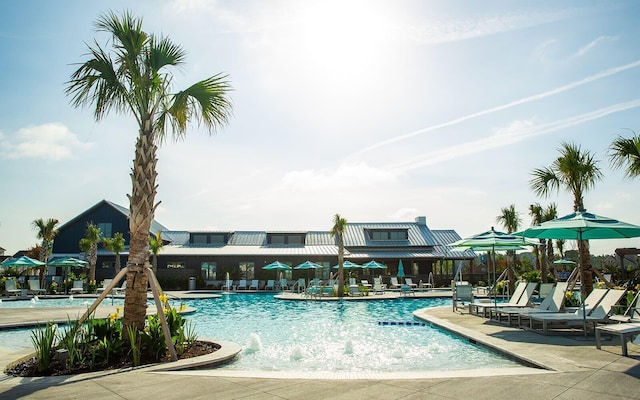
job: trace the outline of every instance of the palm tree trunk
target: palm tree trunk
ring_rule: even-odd
[[[590,294],[593,289],[593,274],[591,262],[590,257],[590,248],[588,240],[582,240],[580,244],[581,250],[580,249],[581,265],[581,282],[584,288],[583,293],[584,296]]]
[[[115,260],[115,269],[116,275],[120,272],[121,268],[121,264],[120,255],[119,253],[116,253]]]
[[[89,281],[95,281],[96,268],[97,260],[97,243],[94,243],[91,248],[90,263],[89,277]]]
[[[554,256],[553,243],[552,239],[548,239],[546,242],[546,250],[545,273],[543,278],[543,282],[547,282],[547,276],[549,272],[553,269],[553,262]]]
[[[157,187],[155,182],[157,177],[156,166],[157,161],[156,156],[157,148],[154,143],[151,128],[151,121],[147,120],[144,126],[149,129],[141,131],[136,144],[135,158],[131,174],[132,182],[132,193],[129,197],[130,203],[130,249],[128,261],[127,284],[126,288],[123,323],[126,328],[133,326],[140,330],[144,329],[146,314],[147,278],[144,269],[148,263],[149,257],[149,233],[157,204],[154,205]]]

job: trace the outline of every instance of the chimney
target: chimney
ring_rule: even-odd
[[[426,226],[426,217],[424,216],[419,216],[415,218],[415,220],[416,224],[424,226]]]

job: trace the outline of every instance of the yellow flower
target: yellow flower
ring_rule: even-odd
[[[180,306],[180,312],[184,311],[186,309],[186,305],[183,303],[181,303]]]
[[[568,290],[565,294],[566,299],[567,298],[569,298],[573,297],[573,292],[569,291]]]
[[[640,290],[640,284],[637,284],[635,287],[636,290]]]
[[[605,287],[605,283],[603,282],[598,282],[597,284],[597,288],[600,289],[604,289]]]
[[[167,303],[168,299],[167,295],[165,295],[164,293],[160,295],[159,298],[162,303],[165,304]]]
[[[110,314],[109,318],[112,323],[119,319],[119,315],[117,313],[113,313],[111,314]]]
[[[122,312],[122,307],[118,306],[117,308],[116,306],[116,312],[117,314],[121,314]]]

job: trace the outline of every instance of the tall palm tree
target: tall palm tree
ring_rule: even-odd
[[[38,259],[43,262],[47,262],[51,253],[54,241],[54,239],[58,232],[56,228],[59,222],[57,219],[50,218],[46,220],[40,218],[32,221],[32,228],[37,231],[37,238],[41,240]],[[38,267],[39,273],[39,278],[41,285],[44,283],[45,270],[46,266]]]
[[[546,253],[546,239],[539,239],[540,247],[534,245],[533,251],[535,255],[536,259],[536,269],[540,270],[542,275],[544,260]],[[531,222],[531,226],[539,225],[542,221],[543,207],[538,203],[534,203],[529,206],[529,214],[532,218]]]
[[[633,138],[625,138],[620,136],[613,141],[609,148],[609,156],[611,165],[613,169],[625,168],[625,176],[629,178],[640,177],[640,135],[633,133]]]
[[[157,147],[170,134],[176,140],[184,138],[189,122],[196,120],[212,134],[220,127],[226,125],[231,113],[231,102],[228,94],[231,89],[226,76],[218,74],[198,82],[179,92],[171,92],[172,75],[166,69],[184,65],[186,52],[168,38],[146,33],[142,28],[142,19],[125,12],[120,16],[110,12],[99,17],[95,24],[96,32],[107,32],[110,38],[111,52],[95,42],[88,46],[88,60],[80,65],[67,84],[66,91],[75,107],[95,107],[94,116],[97,122],[111,111],[133,115],[138,125],[138,134],[131,176],[132,188],[129,219],[130,246],[123,325],[143,330],[146,317],[146,303],[147,279],[143,271],[149,260],[149,234],[156,207]]]
[[[558,192],[561,188],[573,194],[573,211],[585,211],[584,202],[584,192],[594,187],[596,182],[602,180],[602,173],[598,166],[598,162],[590,151],[581,149],[579,145],[563,142],[559,150],[560,156],[548,167],[539,168],[532,171],[533,177],[530,181],[530,188],[539,196],[547,197],[553,192]],[[584,295],[590,293],[593,288],[593,278],[588,241],[584,240],[580,244],[581,274],[585,289]]]
[[[496,222],[502,224],[509,234],[516,232],[519,227],[521,222],[520,213],[516,211],[514,203],[507,207],[501,208],[501,214],[496,217]],[[513,250],[506,251],[512,260],[512,268],[508,267],[508,275],[510,290],[513,290],[515,286],[515,281],[514,268],[516,264],[516,252]]]
[[[149,238],[149,244],[150,250],[152,254],[152,270],[157,274],[157,260],[159,252],[163,248],[164,244],[163,239],[162,241],[161,231],[157,231],[155,235],[151,235]]]
[[[116,232],[112,238],[103,238],[103,246],[108,250],[115,254],[115,273],[117,274],[120,272],[121,268],[120,254],[125,248],[125,242],[123,234],[120,232]]]
[[[333,221],[334,224],[330,232],[332,237],[336,237],[338,246],[338,297],[341,298],[344,296],[344,270],[343,266],[344,260],[344,233],[346,229],[347,224],[347,220],[343,218],[338,214],[335,214]]]
[[[88,259],[89,263],[89,281],[95,281],[95,277],[97,258],[97,253],[98,245],[101,240],[101,234],[100,230],[97,225],[91,223],[87,223],[87,228],[85,232],[85,237],[80,240],[80,248],[85,250],[85,259]]]
[[[546,258],[545,262],[544,267],[541,272],[542,282],[546,282],[547,280],[548,270],[554,269],[553,268],[554,253],[553,246],[553,239],[547,239],[545,244],[546,252]],[[541,222],[545,222],[550,221],[558,217],[557,212],[557,208],[556,204],[552,202],[547,207],[543,209]],[[556,275],[554,272],[554,276]]]

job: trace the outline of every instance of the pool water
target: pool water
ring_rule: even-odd
[[[233,363],[226,365],[225,369],[272,371],[288,370],[301,371],[354,372],[365,371],[430,371],[464,369],[515,367],[519,364],[447,332],[423,323],[413,317],[412,312],[420,308],[450,305],[451,299],[408,299],[369,301],[326,302],[310,301],[286,301],[274,299],[272,294],[239,294],[225,296],[216,300],[186,301],[187,305],[199,309],[194,315],[198,337],[229,340],[243,345],[243,350]]]
[[[0,300],[0,309],[5,308],[30,308],[53,307],[89,307],[95,300],[95,298],[72,297],[74,296],[55,298],[39,298],[36,296],[28,300]],[[123,298],[107,298],[103,300],[102,304],[106,305],[123,306],[124,302]]]
[[[275,299],[273,294],[232,294],[219,298],[183,301],[187,306],[196,308],[197,312],[186,316],[194,322],[198,338],[225,340],[240,344],[243,350],[234,361],[221,367],[225,369],[253,371],[374,372],[429,371],[517,367],[522,365],[454,335],[413,318],[412,312],[420,308],[450,305],[451,299],[399,299],[395,300],[327,302],[311,301],[287,301]],[[0,330],[1,346],[15,349],[31,348],[31,329]]]

